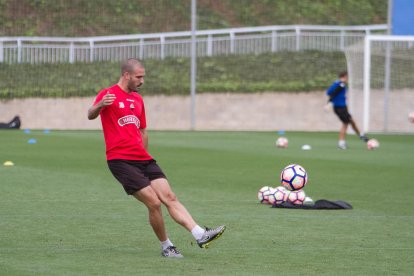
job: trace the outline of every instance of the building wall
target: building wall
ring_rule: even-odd
[[[323,108],[327,99],[323,92],[313,92],[311,93],[269,93],[247,94],[201,94],[196,96],[196,130],[261,130],[265,131],[274,130],[335,131],[339,129],[340,123],[332,112],[326,112]],[[22,128],[39,129],[97,129],[101,128],[99,119],[91,121],[87,120],[87,110],[93,102],[93,97],[86,98],[47,99],[35,98],[0,101],[0,120],[6,122],[16,115],[20,115],[22,122]],[[155,96],[143,95],[146,106],[148,129],[161,130],[186,130],[191,128],[190,113],[190,106],[191,100],[189,96]]]

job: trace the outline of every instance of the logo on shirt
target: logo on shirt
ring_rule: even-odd
[[[118,120],[118,124],[121,126],[124,126],[128,124],[135,124],[138,129],[140,126],[140,122],[138,118],[136,116],[132,115],[128,115],[123,117]]]
[[[125,106],[123,102],[119,102],[119,108],[124,108]]]
[[[132,102],[130,105],[130,109],[134,109],[134,104]]]

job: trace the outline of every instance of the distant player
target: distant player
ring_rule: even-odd
[[[348,78],[348,74],[345,70],[338,75],[339,79],[334,82],[327,90],[328,100],[328,105],[332,104],[335,113],[338,117],[342,123],[342,125],[339,134],[338,148],[343,149],[347,149],[346,138],[346,134],[349,123],[353,129],[358,136],[365,142],[369,140],[367,137],[361,134],[355,122],[352,117],[348,111],[346,100],[347,86]]]
[[[88,111],[88,119],[93,120],[100,115],[101,119],[106,146],[106,155],[108,167],[114,176],[122,185],[126,193],[133,196],[148,207],[149,221],[162,246],[162,257],[182,257],[181,253],[168,238],[161,209],[161,204],[165,205],[172,218],[191,233],[200,247],[206,247],[224,232],[226,226],[220,226],[214,229],[202,228],[195,222],[190,214],[173,193],[164,173],[153,158],[148,152],[148,134],[146,130],[146,117],[143,99],[137,92],[144,82],[145,68],[138,59],[128,59],[121,64],[121,76],[118,83],[99,92],[93,104]]]

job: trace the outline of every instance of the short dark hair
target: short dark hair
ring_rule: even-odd
[[[144,68],[142,67],[144,67],[142,63],[138,59],[134,58],[130,58],[126,60],[124,60],[121,64],[121,75],[122,75],[126,72],[127,72],[131,73],[136,66]]]
[[[340,78],[344,77],[348,75],[348,72],[346,71],[341,71],[340,73],[339,71],[338,77]]]

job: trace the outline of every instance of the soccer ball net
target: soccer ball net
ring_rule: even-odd
[[[408,120],[409,113],[414,111],[414,80],[413,76],[414,68],[414,37],[409,37],[405,38],[390,36],[368,36],[366,39],[348,47],[345,52],[347,61],[349,80],[349,103],[350,111],[359,126],[366,132],[383,132],[406,133],[414,133],[414,124]],[[364,43],[368,43],[366,48]]]

